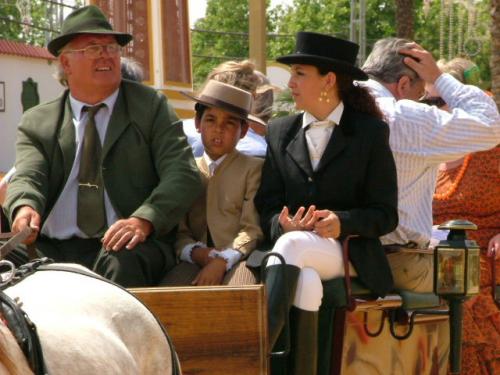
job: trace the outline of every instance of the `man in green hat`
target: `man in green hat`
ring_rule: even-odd
[[[141,84],[122,79],[120,71],[120,49],[132,39],[131,35],[114,31],[101,10],[91,5],[76,10],[65,19],[61,34],[49,43],[48,50],[58,58],[60,78],[69,88],[56,100],[37,106],[24,114],[19,127],[16,151],[16,173],[9,186],[5,207],[13,232],[19,232],[29,225],[34,231],[25,244],[34,244],[39,254],[58,261],[79,263],[124,286],[146,286],[156,284],[175,263],[175,255],[172,248],[173,230],[201,190],[201,181],[191,152],[176,116],[164,96]],[[17,264],[27,261],[26,246],[22,245],[10,255]]]

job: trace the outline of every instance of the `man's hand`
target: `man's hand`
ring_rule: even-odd
[[[495,251],[495,260],[499,260],[500,258],[500,233],[490,239],[487,250],[487,254],[488,256],[492,256]]]
[[[294,216],[290,218],[288,207],[284,206],[279,216],[279,222],[284,232],[297,231],[311,231],[314,227],[314,225],[317,220],[314,214],[316,207],[313,205],[311,205],[306,212],[304,207],[299,208]]]
[[[12,232],[17,233],[28,227],[32,228],[32,233],[23,243],[27,245],[34,243],[37,237],[40,230],[41,217],[32,207],[28,206],[23,206],[18,209],[17,210],[14,221],[12,225]]]
[[[112,225],[106,232],[102,240],[104,248],[109,251],[118,251],[125,247],[130,250],[134,248],[139,243],[144,242],[154,229],[152,223],[147,220],[135,217],[130,217],[132,218],[119,220]]]
[[[424,80],[427,84],[433,84],[442,73],[436,63],[436,62],[431,53],[424,49],[419,45],[413,42],[408,48],[400,49],[399,53],[410,57],[404,57],[404,63],[418,74],[420,78]]]
[[[192,281],[192,285],[221,285],[226,271],[226,267],[227,263],[224,259],[216,257],[215,258],[211,258],[198,274],[194,280]]]
[[[340,235],[340,221],[336,214],[331,211],[327,210],[318,210],[313,214],[317,220],[314,226],[315,232],[320,236],[324,238],[332,238],[337,239]]]

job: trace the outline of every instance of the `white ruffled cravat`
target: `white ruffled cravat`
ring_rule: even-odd
[[[335,122],[328,120],[323,121],[316,121],[309,124],[306,130],[305,135],[308,147],[309,155],[313,170],[316,170],[322,156],[325,150],[331,136]]]

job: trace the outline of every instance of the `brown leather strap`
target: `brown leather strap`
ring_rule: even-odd
[[[342,244],[342,253],[344,265],[344,274],[346,289],[347,307],[346,307],[348,311],[354,311],[356,307],[356,302],[352,296],[351,281],[349,269],[349,242],[351,238],[358,237],[355,235],[348,235],[344,240]]]

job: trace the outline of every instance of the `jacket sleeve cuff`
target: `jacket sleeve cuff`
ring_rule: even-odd
[[[193,249],[197,247],[206,247],[206,244],[205,244],[201,242],[195,242],[197,243],[192,243],[185,246],[184,247],[181,252],[180,259],[181,261],[185,261],[190,263],[194,263],[191,256]]]
[[[221,251],[218,251],[214,249],[209,252],[208,256],[211,258],[219,257],[225,260],[227,264],[226,265],[226,272],[230,270],[242,257],[242,253],[236,250],[229,248],[227,248]]]

